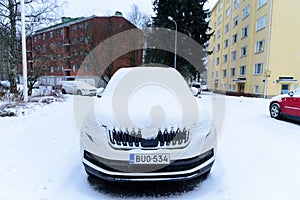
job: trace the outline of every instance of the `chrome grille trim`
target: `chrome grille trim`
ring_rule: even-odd
[[[156,137],[150,138],[144,138],[141,129],[136,130],[132,129],[130,132],[127,128],[125,131],[121,130],[116,130],[114,127],[112,130],[108,130],[108,137],[110,145],[115,148],[130,149],[137,147],[146,148],[182,148],[188,145],[190,138],[190,130],[185,128],[181,129],[180,128],[174,129],[173,128],[169,130],[165,128],[163,131],[159,129],[157,132]]]

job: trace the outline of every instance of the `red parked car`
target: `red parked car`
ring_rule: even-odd
[[[296,89],[288,92],[288,94],[280,95],[272,98],[271,101],[269,108],[271,117],[276,119],[280,119],[285,118],[293,120],[298,121],[300,122],[300,87]]]

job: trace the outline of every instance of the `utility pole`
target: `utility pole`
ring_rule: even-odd
[[[21,0],[21,22],[22,30],[21,28],[22,42],[22,58],[23,76],[23,90],[24,102],[28,102],[28,96],[27,79],[27,62],[26,43],[25,26],[25,17],[24,4],[24,0]]]

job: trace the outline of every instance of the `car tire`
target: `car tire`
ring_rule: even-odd
[[[275,103],[273,103],[272,105],[271,103],[270,110],[270,115],[272,118],[279,119],[281,118],[281,109],[279,104]]]
[[[66,94],[66,93],[65,89],[60,90],[62,91],[62,94]]]
[[[77,93],[77,95],[82,95],[82,94],[81,90],[78,90]]]

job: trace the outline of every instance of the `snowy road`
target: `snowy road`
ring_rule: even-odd
[[[225,120],[218,146],[217,158],[211,174],[204,182],[196,181],[187,182],[183,184],[110,184],[86,177],[81,163],[79,149],[79,141],[74,120],[72,99],[68,97],[65,102],[58,102],[42,107],[34,107],[35,111],[19,117],[5,118],[0,118],[0,200],[11,200],[26,199],[33,200],[60,199],[64,200],[75,199],[125,199],[147,198],[152,199],[156,197],[163,199],[196,199],[225,200],[266,199],[279,200],[300,199],[300,157],[298,153],[300,149],[300,124],[270,119],[268,112],[268,100],[239,97],[226,97],[226,105]],[[208,98],[208,95],[203,95],[203,99]]]

